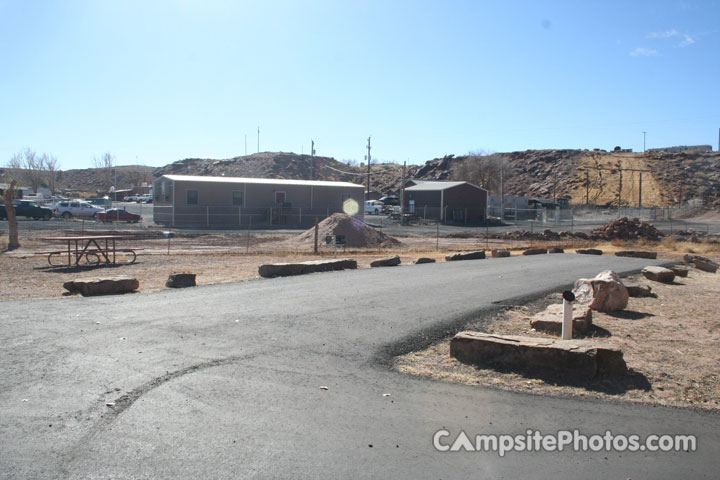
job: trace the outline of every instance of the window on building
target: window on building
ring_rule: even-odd
[[[198,191],[196,190],[188,190],[186,191],[187,195],[187,202],[185,202],[189,205],[194,205],[198,204]]]
[[[243,204],[243,192],[241,191],[233,191],[232,194],[232,204],[236,206],[242,206]]]

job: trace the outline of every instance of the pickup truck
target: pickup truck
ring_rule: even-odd
[[[53,210],[49,208],[40,206],[36,201],[17,200],[12,203],[15,208],[16,216],[21,217],[20,216],[28,218],[48,220],[53,216]],[[0,219],[7,219],[7,213],[4,203],[0,207]]]

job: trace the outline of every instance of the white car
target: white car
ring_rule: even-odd
[[[104,209],[85,201],[79,200],[71,200],[69,201],[63,201],[58,203],[54,210],[56,217],[70,218],[75,217],[94,218],[97,213],[105,211]]]
[[[380,204],[373,200],[367,200],[369,201],[365,201],[364,209],[364,213],[367,214],[373,214],[378,215],[382,213],[383,205]]]

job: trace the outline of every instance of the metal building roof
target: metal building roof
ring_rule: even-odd
[[[347,182],[323,181],[298,180],[288,179],[250,178],[244,177],[205,176],[180,175],[168,174],[159,178],[166,178],[175,181],[213,183],[228,183],[251,184],[286,185],[297,185],[312,186],[364,188],[364,186]]]
[[[467,184],[473,186],[477,188],[481,188],[464,181],[431,181],[411,180],[418,184],[405,188],[406,191],[426,191],[430,190],[437,191],[444,190],[455,187],[460,185]]]

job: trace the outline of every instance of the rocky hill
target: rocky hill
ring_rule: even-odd
[[[695,198],[702,199],[707,207],[720,207],[720,153],[714,152],[658,153],[633,153],[578,150],[530,150],[519,152],[456,156],[450,155],[428,161],[423,165],[408,165],[406,177],[429,180],[465,180],[488,189],[491,194],[499,193],[501,172],[504,193],[547,199],[568,199],[573,204],[583,204],[636,206],[640,199],[642,177],[642,206],[669,206]],[[117,188],[128,188],[167,174],[330,180],[365,184],[367,171],[364,167],[340,162],[332,158],[280,152],[265,152],[229,159],[183,159],[160,168],[141,166],[123,166],[117,168]],[[57,187],[87,192],[101,191],[114,183],[106,169],[83,169],[58,172]],[[402,166],[397,164],[372,164],[371,190],[386,193],[396,192],[401,186]]]
[[[522,152],[500,153],[482,156],[449,156],[429,161],[415,172],[418,179],[465,180],[486,187],[493,195],[499,191],[500,167],[503,173],[503,190],[506,195],[518,195],[548,199],[567,199],[573,204],[583,204],[637,206],[642,188],[642,206],[669,206],[695,198],[702,199],[707,207],[720,207],[720,152],[651,153],[634,153],[576,150],[529,150]]]

